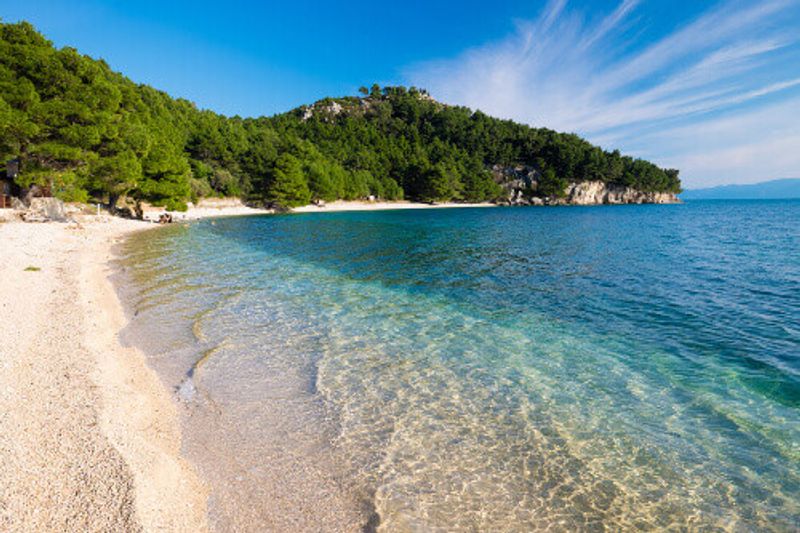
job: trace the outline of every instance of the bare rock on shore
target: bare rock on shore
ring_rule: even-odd
[[[566,203],[572,205],[624,204],[632,204],[653,203],[657,204],[678,203],[677,197],[673,193],[640,191],[633,188],[615,184],[610,184],[600,181],[585,181],[577,183],[570,183],[566,191]]]
[[[607,183],[599,180],[568,183],[563,197],[546,197],[537,194],[541,173],[534,168],[522,165],[512,166],[496,165],[491,169],[495,180],[505,191],[504,203],[511,205],[592,205],[615,204],[643,204],[647,203],[660,204],[681,203],[676,195],[668,192],[657,192],[641,191],[634,188],[614,183]]]
[[[29,200],[27,204],[20,199],[14,198],[12,202],[12,209],[3,209],[1,214],[0,219],[5,220],[23,220],[27,222],[47,222],[51,221],[62,222],[70,220],[71,215],[80,210],[68,205],[56,198],[52,197],[34,197]]]
[[[61,200],[52,197],[32,198],[28,211],[32,216],[39,217],[46,220],[62,222],[66,221],[68,217],[65,205]]]

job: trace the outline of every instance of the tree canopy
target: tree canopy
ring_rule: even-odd
[[[679,172],[598,148],[577,136],[492,118],[478,111],[437,103],[422,89],[399,87],[361,87],[359,97],[328,98],[277,116],[253,118],[226,117],[133,81],[111,70],[105,62],[87,57],[68,47],[57,49],[27,22],[0,25],[0,157],[20,159],[19,185],[44,184],[65,200],[101,199],[114,204],[122,196],[179,209],[203,196],[236,196],[290,206],[311,201],[376,197],[392,200],[405,198],[426,201],[480,201],[496,199],[501,192],[489,169],[496,164],[530,166],[543,176],[538,194],[559,196],[568,182],[595,180],[626,185],[645,191],[680,191]]]

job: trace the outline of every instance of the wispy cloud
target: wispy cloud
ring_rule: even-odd
[[[800,97],[797,96],[715,117],[670,128],[654,128],[629,141],[630,147],[636,151],[659,149],[661,162],[666,166],[690,169],[695,177],[693,186],[709,186],[721,183],[746,183],[770,178],[793,177],[800,175],[800,129],[797,118],[800,114]]]
[[[506,39],[467,51],[458,57],[413,66],[406,73],[409,82],[426,88],[440,98],[480,109],[490,114],[565,131],[574,131],[608,147],[619,147],[662,163],[680,167],[688,186],[731,181],[744,182],[800,174],[800,156],[775,158],[773,146],[787,146],[781,139],[765,140],[774,137],[774,129],[748,121],[749,130],[740,128],[747,120],[737,120],[736,115],[780,117],[782,106],[793,107],[789,100],[800,92],[800,35],[796,32],[800,19],[800,3],[796,0],[769,0],[758,2],[724,1],[666,35],[648,41],[645,6],[640,0],[622,0],[613,11],[588,22],[564,0],[551,0],[536,20],[519,22],[515,32]],[[726,132],[727,146],[713,146],[700,136],[715,124],[725,120],[732,129]],[[738,162],[735,174],[724,164],[713,166],[714,152]],[[800,137],[800,120],[783,126],[784,138]],[[770,165],[760,164],[760,157],[774,157]],[[695,149],[705,145],[709,151],[702,157]]]

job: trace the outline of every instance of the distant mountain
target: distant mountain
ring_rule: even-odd
[[[681,200],[714,199],[783,199],[800,198],[800,178],[792,178],[767,181],[755,184],[741,185],[729,185],[698,189],[689,189],[680,194]]]

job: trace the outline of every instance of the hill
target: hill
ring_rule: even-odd
[[[686,200],[709,199],[787,199],[800,198],[800,178],[772,180],[754,184],[740,185],[726,185],[709,188],[685,190],[680,196]]]
[[[492,173],[491,169],[523,168],[529,178],[515,194],[541,199],[561,199],[575,183],[592,182],[653,194],[680,191],[678,172],[594,146],[577,136],[496,119],[477,111],[436,102],[422,89],[399,87],[362,88],[360,96],[323,100],[274,117],[247,118],[225,117],[131,80],[111,70],[104,61],[92,59],[68,47],[57,49],[28,23],[0,24],[0,157],[20,159],[19,185],[47,184],[62,199],[81,201],[96,199],[114,204],[123,197],[181,209],[188,200],[209,196],[235,196],[287,206],[303,204],[313,199],[403,198],[425,201],[485,201],[503,198],[506,172]]]

